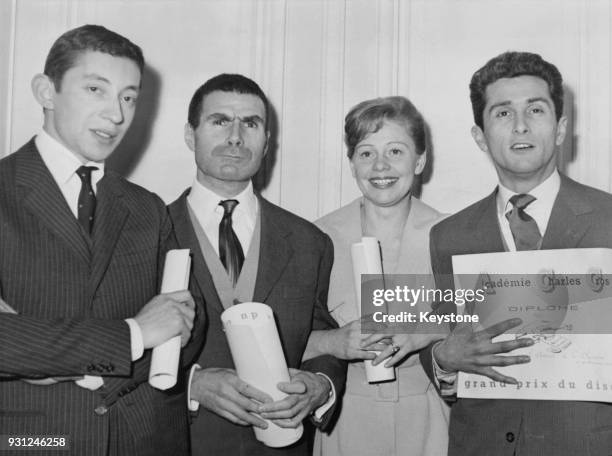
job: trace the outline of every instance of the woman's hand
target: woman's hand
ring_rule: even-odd
[[[362,333],[362,323],[359,318],[337,329],[325,330],[316,330],[311,332],[304,355],[302,359],[304,361],[322,355],[330,354],[340,359],[349,360],[359,360],[372,359],[376,358],[376,353],[385,350],[391,342],[390,334],[369,334],[375,331],[373,329],[368,333]],[[365,343],[363,342],[374,335],[378,336],[375,342]]]
[[[363,360],[376,358],[376,352],[385,350],[390,342],[388,334],[368,334],[362,332],[362,322],[357,319],[336,330],[327,331],[334,334],[330,334],[329,349],[331,354],[340,359],[351,360],[359,359]],[[367,343],[363,342],[374,335],[379,336],[375,342]]]
[[[443,339],[446,335],[442,334],[416,333],[418,334],[386,334],[376,333],[362,340],[362,345],[365,347],[372,344],[378,344],[380,347],[380,343],[390,339],[391,343],[388,345],[383,345],[384,349],[374,358],[373,364],[376,365],[386,360],[384,367],[390,367],[394,366],[404,359],[406,356],[427,346],[432,342]]]

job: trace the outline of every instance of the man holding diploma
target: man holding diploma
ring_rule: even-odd
[[[563,113],[563,91],[561,75],[556,67],[535,54],[523,52],[507,52],[492,59],[472,76],[470,91],[475,123],[472,134],[479,148],[490,155],[498,175],[499,184],[491,195],[434,226],[430,236],[432,265],[438,288],[452,288],[452,255],[542,249],[612,247],[612,196],[569,179],[557,170],[557,150],[566,136],[567,120]],[[451,408],[449,455],[547,455],[608,454],[612,453],[612,405],[603,403],[562,401],[522,400],[487,400],[458,398]],[[528,338],[491,344],[493,337],[521,324],[515,320],[508,320],[478,332],[472,332],[470,327],[457,325],[448,337],[423,351],[421,359],[425,369],[447,397],[455,392],[456,371],[477,373],[508,384],[514,381],[492,368],[530,361],[526,356],[499,356],[516,348],[533,344]]]
[[[189,107],[188,122],[185,127],[185,142],[195,155],[197,174],[193,186],[169,207],[179,245],[193,252],[193,275],[189,287],[196,299],[203,297],[206,305],[208,327],[205,343],[190,376],[190,409],[197,412],[191,427],[192,449],[194,454],[264,455],[268,454],[307,455],[308,449],[305,437],[289,448],[273,449],[256,440],[251,426],[267,427],[256,414],[281,426],[295,428],[309,416],[322,427],[329,422],[335,405],[333,390],[339,395],[345,380],[346,364],[330,356],[324,356],[300,363],[311,329],[332,329],[336,324],[327,311],[326,303],[333,251],[330,239],[310,223],[270,203],[254,192],[251,179],[259,169],[268,146],[269,134],[269,106],[266,96],[255,82],[241,75],[223,74],[210,79],[195,92]],[[264,302],[273,309],[291,378],[291,382],[279,384],[278,388],[289,395],[283,400],[272,403],[270,397],[237,377],[227,341],[222,329],[221,313],[235,303],[248,301]]]
[[[187,454],[187,422],[183,403],[167,407],[164,394],[147,385],[149,349],[179,334],[184,345],[190,337],[194,316],[194,303],[188,290],[157,296],[158,262],[162,260],[171,227],[162,200],[105,168],[105,160],[117,147],[133,120],[144,62],[140,48],[122,36],[98,25],[86,25],[66,32],[52,45],[43,72],[32,79],[33,94],[42,108],[44,123],[38,134],[17,151],[0,161],[0,348],[0,433],[8,437],[49,436],[59,449],[75,455],[112,455]],[[7,449],[3,440],[0,449]]]

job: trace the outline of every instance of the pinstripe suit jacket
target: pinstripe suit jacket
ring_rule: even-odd
[[[18,311],[18,315],[0,314],[0,434],[60,434],[70,436],[72,451],[68,454],[83,455],[131,454],[183,454],[188,452],[187,419],[184,402],[173,404],[165,394],[153,389],[146,382],[148,371],[148,352],[139,362],[131,363],[129,328],[123,319],[134,316],[143,305],[157,293],[158,261],[170,232],[170,224],[162,201],[156,196],[108,171],[98,185],[96,217],[91,240],[86,237],[31,140],[19,150],[0,161],[0,296]],[[86,390],[69,381],[50,386],[36,386],[23,382],[21,378],[80,375],[81,374],[104,375],[105,385],[97,391]],[[158,427],[169,426],[168,430],[158,432]],[[181,435],[176,439],[169,439],[170,435]]]
[[[518,400],[488,400],[460,398],[452,405],[449,435],[449,456],[490,455],[519,456],[562,455],[612,455],[612,404],[590,402]],[[552,209],[547,229],[543,237],[542,249],[612,247],[612,195],[580,184],[561,174],[561,187]],[[471,253],[503,252],[504,247],[497,217],[496,190],[491,195],[441,222],[432,228],[430,236],[432,266],[438,288],[453,288],[452,256]],[[433,379],[431,351],[433,345],[421,351],[421,360],[428,375]],[[455,312],[452,304],[444,309],[439,309],[440,313]]]

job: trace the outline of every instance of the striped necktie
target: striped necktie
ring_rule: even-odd
[[[233,211],[238,204],[238,200],[223,200],[218,204],[224,208],[224,214],[219,226],[219,253],[220,259],[226,270],[233,285],[235,286],[238,280],[242,266],[244,262],[244,254],[239,240],[232,227],[232,215]]]
[[[506,214],[515,243],[517,251],[530,250],[536,250],[540,249],[542,242],[542,237],[536,222],[531,216],[526,213],[524,209],[537,199],[529,194],[518,194],[510,197],[510,202],[514,208]]]

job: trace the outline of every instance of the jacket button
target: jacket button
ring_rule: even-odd
[[[104,405],[100,405],[94,409],[94,411],[97,415],[101,416],[107,413],[108,412],[108,408]]]
[[[515,436],[514,433],[510,432],[507,432],[505,436],[506,440],[511,443],[512,442],[515,440]]]

